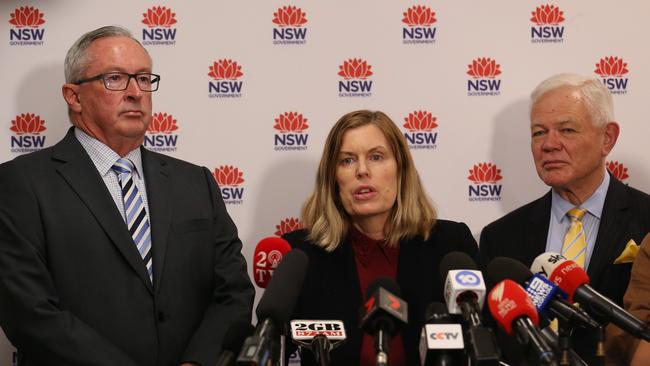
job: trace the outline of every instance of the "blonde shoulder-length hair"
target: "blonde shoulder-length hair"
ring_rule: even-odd
[[[330,252],[338,247],[350,229],[351,219],[342,205],[336,180],[336,174],[340,151],[344,134],[349,130],[368,125],[373,125],[379,128],[387,140],[397,163],[397,199],[391,211],[385,228],[386,242],[387,246],[396,246],[401,239],[420,235],[426,240],[436,219],[436,212],[430,200],[424,191],[404,136],[391,119],[381,111],[358,110],[347,114],[340,118],[330,131],[326,141],[317,174],[314,190],[303,206],[302,213],[302,225],[307,230],[310,241]]]

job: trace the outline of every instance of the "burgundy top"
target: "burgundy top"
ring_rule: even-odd
[[[397,269],[399,254],[399,246],[390,248],[384,246],[384,240],[375,240],[366,236],[352,225],[351,234],[351,241],[355,256],[355,261],[363,299],[365,304],[367,288],[373,281],[380,277],[386,277],[396,280]],[[390,340],[388,357],[390,366],[400,366],[405,365],[405,358],[404,349],[401,334],[398,334]],[[374,345],[374,338],[365,332],[363,335],[361,351],[361,366],[372,366],[376,365],[376,357]]]

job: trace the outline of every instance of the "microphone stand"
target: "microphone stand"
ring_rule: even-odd
[[[313,340],[311,345],[314,356],[316,363],[320,366],[330,366],[330,352],[332,348],[332,344],[325,335],[317,335]]]
[[[558,318],[558,347],[560,355],[559,360],[559,366],[571,366],[572,364],[570,354],[570,338],[572,329],[572,325],[570,323]]]

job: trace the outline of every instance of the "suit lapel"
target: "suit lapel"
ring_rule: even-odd
[[[65,138],[58,144],[53,147],[52,158],[60,162],[57,170],[84,203],[95,218],[106,234],[140,278],[151,293],[152,287],[146,269],[129,233],[125,223],[118,211],[112,198],[105,184],[89,156],[74,136],[71,128]]]
[[[157,294],[164,271],[164,264],[172,213],[170,201],[172,196],[168,173],[166,169],[166,162],[159,159],[151,152],[141,147],[145,180],[147,188],[148,201],[150,212],[149,212],[151,223],[154,277],[154,286]]]
[[[593,251],[588,268],[588,274],[591,279],[592,286],[596,286],[605,270],[608,265],[612,264],[621,251],[622,252],[626,244],[626,238],[623,237],[627,230],[627,223],[631,222],[629,207],[630,204],[625,185],[610,175],[610,182],[604,205],[597,236]]]
[[[548,235],[549,223],[551,204],[551,191],[535,202],[535,203],[531,209],[531,213],[526,232],[526,238],[525,242],[520,244],[524,250],[522,261],[526,266],[530,266],[538,255],[545,252]]]

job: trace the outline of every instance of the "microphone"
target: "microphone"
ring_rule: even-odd
[[[564,257],[557,253],[548,252],[540,255],[532,262],[531,270],[548,278],[555,283],[569,295],[569,301],[576,301],[603,324],[611,322],[637,338],[650,341],[650,334],[647,325],[589,286],[589,278],[585,271],[575,262]]]
[[[468,327],[465,333],[465,342],[473,364],[491,365],[499,365],[500,352],[491,329],[483,326],[480,313],[485,297],[485,285],[482,274],[477,268],[475,262],[465,253],[456,251],[449,253],[442,258],[439,266],[441,278],[446,278],[444,289],[444,295],[448,310],[450,314],[462,314],[464,320]]]
[[[497,322],[505,331],[509,335],[515,335],[519,343],[527,347],[533,351],[537,357],[535,362],[542,365],[557,365],[553,351],[543,338],[538,328],[538,314],[534,305],[523,288],[511,280],[507,279],[498,283],[490,292],[488,296],[488,306],[491,313]]]
[[[448,312],[446,304],[438,302],[432,302],[427,307],[425,314],[425,319],[426,323],[422,329],[419,348],[420,354],[421,366],[453,366],[463,364],[461,351],[464,347],[462,332],[462,328],[460,324],[453,323],[451,317]]]
[[[539,274],[534,274],[524,265],[520,262],[514,259],[505,257],[496,257],[488,264],[487,271],[488,276],[493,283],[499,282],[505,279],[511,279],[524,287],[528,295],[535,305],[539,314],[545,315],[550,314],[549,318],[557,318],[564,323],[574,325],[585,327],[597,328],[601,325],[595,321],[583,310],[577,307],[565,300],[566,294],[554,284]]]
[[[235,366],[236,358],[246,338],[252,334],[255,328],[250,323],[243,321],[239,321],[232,324],[231,325],[225,334],[222,348],[222,352],[217,361],[216,366]]]
[[[398,331],[399,327],[406,324],[408,320],[408,312],[407,303],[399,297],[401,294],[398,284],[393,280],[389,278],[378,278],[368,286],[366,297],[367,299],[361,310],[361,326],[364,331],[370,334],[374,337],[376,354],[377,366],[388,366],[388,359],[389,341]]]
[[[344,324],[341,320],[292,320],[290,323],[291,335],[294,342],[311,350],[318,365],[325,366],[330,364],[330,351],[347,339]]]
[[[254,251],[253,274],[254,280],[258,287],[265,289],[275,270],[285,254],[292,250],[290,245],[286,240],[279,237],[268,237],[259,241]]]
[[[257,366],[267,365],[268,362],[274,364],[280,361],[281,349],[279,339],[281,335],[281,327],[288,322],[294,308],[304,280],[308,264],[308,257],[302,250],[294,249],[286,254],[274,274],[261,298],[256,310],[258,323],[253,334],[246,339],[237,359],[238,363],[246,365]]]

